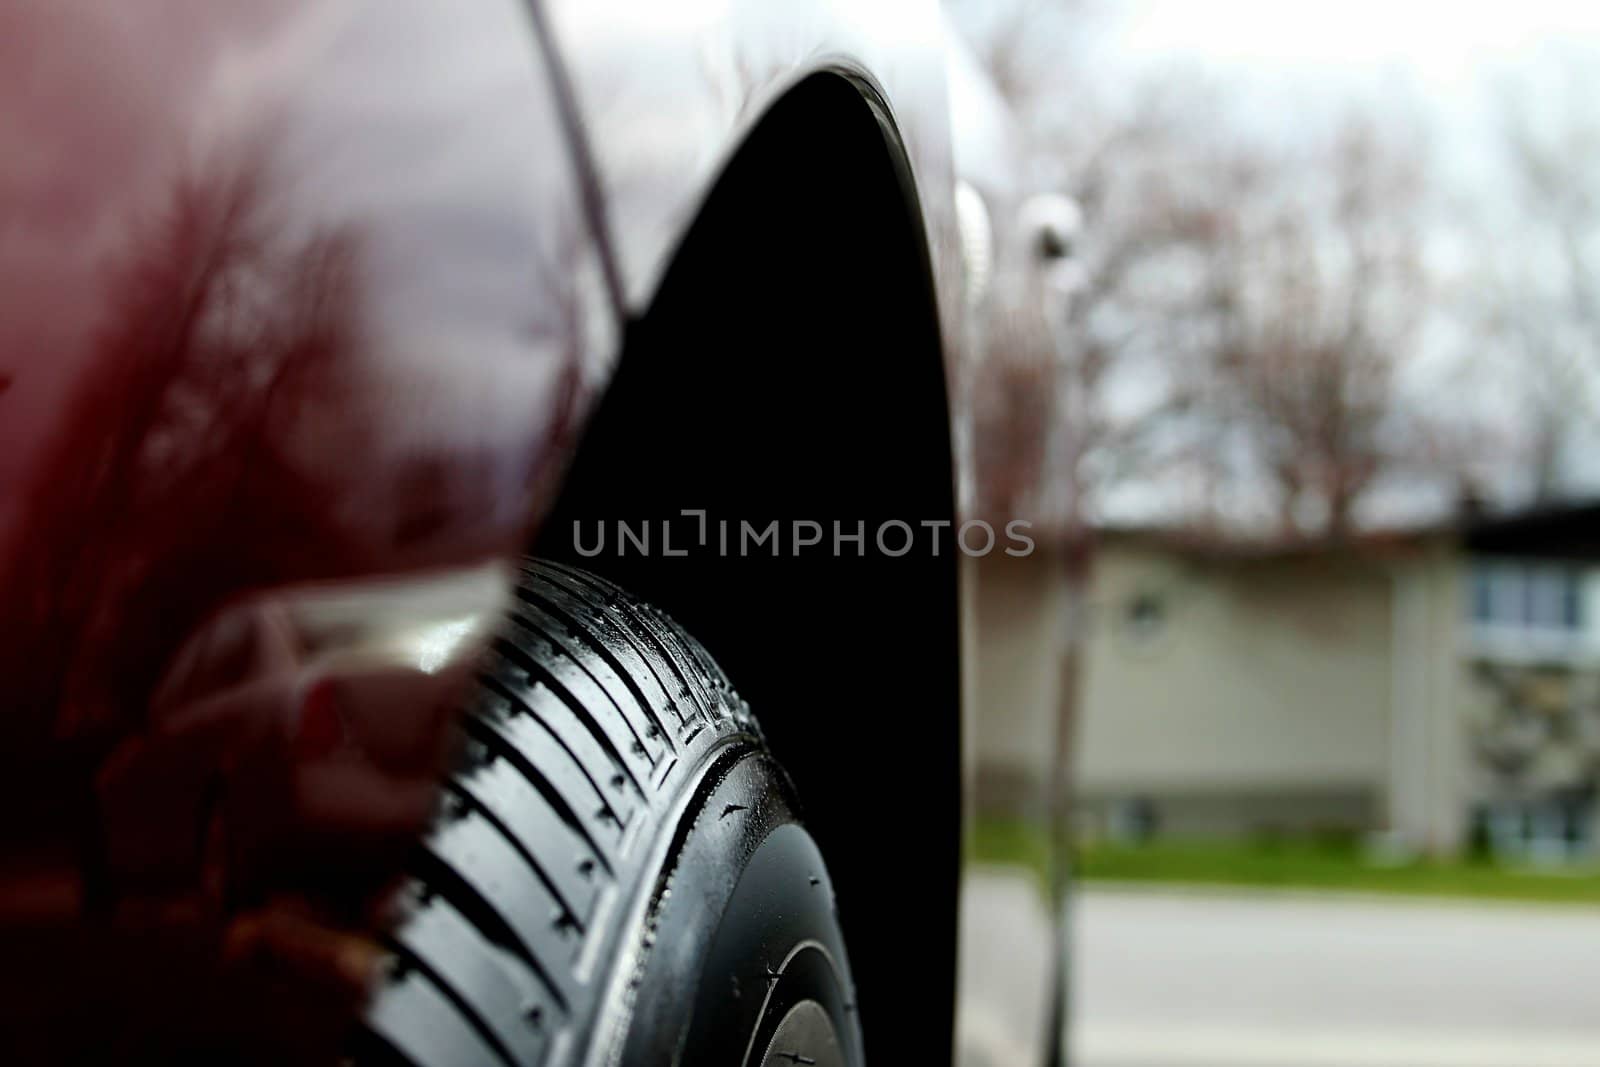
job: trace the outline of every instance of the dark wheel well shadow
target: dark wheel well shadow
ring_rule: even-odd
[[[923,1063],[950,1062],[960,821],[957,561],[951,528],[943,528],[935,555],[931,524],[955,519],[950,426],[936,304],[920,217],[897,136],[863,84],[827,71],[802,80],[763,116],[729,164],[676,255],[647,314],[630,325],[620,370],[581,442],[567,483],[534,551],[596,571],[670,613],[707,647],[754,709],[776,753],[796,782],[804,813],[835,876],[869,1055]],[[896,558],[879,551],[874,534],[890,518],[908,522],[917,533],[915,549]],[[741,522],[759,532],[778,519],[781,555],[764,544],[741,554]],[[790,523],[820,523],[824,542],[794,555]],[[617,522],[649,528],[650,552],[618,546]],[[601,523],[606,546],[599,556],[578,554],[573,530],[592,551]],[[688,556],[665,556],[660,523],[671,521],[671,548]],[[834,522],[847,535],[866,533],[834,553]],[[683,509],[704,509],[708,544],[699,546],[700,523]],[[723,521],[728,524],[728,551],[719,551]]]

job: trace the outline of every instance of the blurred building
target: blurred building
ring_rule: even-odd
[[[1054,742],[1041,734],[1038,701],[1058,701],[1063,691],[1060,651],[1077,602],[1086,637],[1077,673],[1075,763],[1085,829],[1105,834],[1389,833],[1398,843],[1436,853],[1454,853],[1477,837],[1503,853],[1558,857],[1594,850],[1597,834],[1596,783],[1600,781],[1600,504],[1327,545],[1248,548],[1151,531],[1103,530],[1098,535],[1086,597],[1074,601],[1056,555],[985,559],[980,584],[980,708],[998,727],[981,731],[980,795],[992,809],[1029,793],[1022,784],[1047,770]]]

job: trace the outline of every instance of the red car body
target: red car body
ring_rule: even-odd
[[[226,928],[238,910],[207,888],[220,864],[229,893],[303,885],[355,845],[393,847],[427,818],[447,696],[509,588],[504,575],[561,495],[573,456],[674,447],[627,410],[640,441],[588,425],[619,370],[652,359],[653,401],[680,414],[736,407],[745,458],[779,454],[808,480],[793,498],[832,518],[867,500],[944,523],[954,517],[957,471],[947,396],[962,392],[963,287],[941,16],[924,0],[649,5],[616,0],[161,0],[109,5],[77,0],[2,0],[0,17],[0,675],[6,686],[0,789],[11,805],[0,926],[13,941],[12,1010],[73,998],[57,965],[102,898],[202,901]],[[832,823],[861,928],[910,918],[902,904],[872,888],[885,864],[929,872],[917,920],[938,925],[851,950],[864,983],[908,967],[953,997],[953,932],[960,820],[958,619],[954,562],[917,572],[870,566],[757,588],[732,572],[701,568],[693,588],[664,569],[621,567],[634,586],[690,623],[756,700],[826,831]],[[811,266],[893,244],[908,268],[883,284],[882,325],[859,336],[904,338],[903,351],[783,364],[781,389],[671,362],[693,339],[664,333],[663,289],[712,215],[741,272],[766,272],[802,316],[825,311],[826,288]],[[904,748],[899,771],[855,773],[853,750],[806,745],[809,721],[785,705],[801,624],[772,589],[794,602],[898,591],[870,655],[922,659],[921,669],[863,690],[862,751]],[[880,196],[841,233],[821,227],[764,246],[763,233],[805,189],[787,187],[783,151],[835,162]],[[845,828],[915,788],[932,791],[928,817],[890,843],[851,845]],[[754,468],[685,463],[704,474],[680,505],[738,518]],[[211,841],[218,767],[226,768],[230,845]],[[834,663],[845,677],[870,658],[843,643]],[[925,710],[912,740],[890,706]],[[101,939],[103,980],[127,980]],[[826,432],[802,464],[793,441]]]

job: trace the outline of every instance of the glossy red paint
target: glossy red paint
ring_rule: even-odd
[[[127,948],[157,927],[184,949],[163,973],[164,995],[216,1006],[219,990],[281,985],[286,971],[320,976],[292,995],[280,989],[227,1028],[252,1033],[317,991],[346,1019],[372,957],[354,946],[379,913],[399,859],[433,812],[472,620],[497,609],[507,583],[486,564],[515,555],[558,475],[611,323],[541,53],[519,0],[151,0],[135,5],[56,0],[2,0],[0,10],[0,672],[0,796],[14,815],[0,831],[1,1048],[72,1054],[74,1020],[102,1011],[93,1055],[198,1030],[190,1013],[174,1020],[128,989],[156,957]],[[124,1002],[74,991],[88,968]]]
[[[573,221],[571,176],[535,42],[515,0],[453,8],[418,2],[159,0],[134,12],[118,6],[12,0],[0,6],[7,167],[0,174],[0,328],[3,332],[0,472],[0,662],[9,686],[8,749],[64,736],[114,736],[135,728],[173,650],[205,619],[237,596],[304,583],[462,566],[517,549],[537,504],[533,485],[558,463],[577,401],[584,340],[581,282],[588,238]]]

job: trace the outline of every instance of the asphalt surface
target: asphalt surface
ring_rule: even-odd
[[[1080,893],[1073,916],[1075,973],[1073,1038],[1076,1067],[1597,1067],[1600,1063],[1600,911],[1385,898],[1095,888]]]
[[[1600,1067],[1600,909],[1457,903],[1423,899],[1102,886],[1079,891],[1073,910],[1073,1067]],[[962,944],[962,1067],[1037,1067],[1036,1036],[1045,1033],[1050,941],[1040,893],[1012,872],[975,872],[967,884]]]

